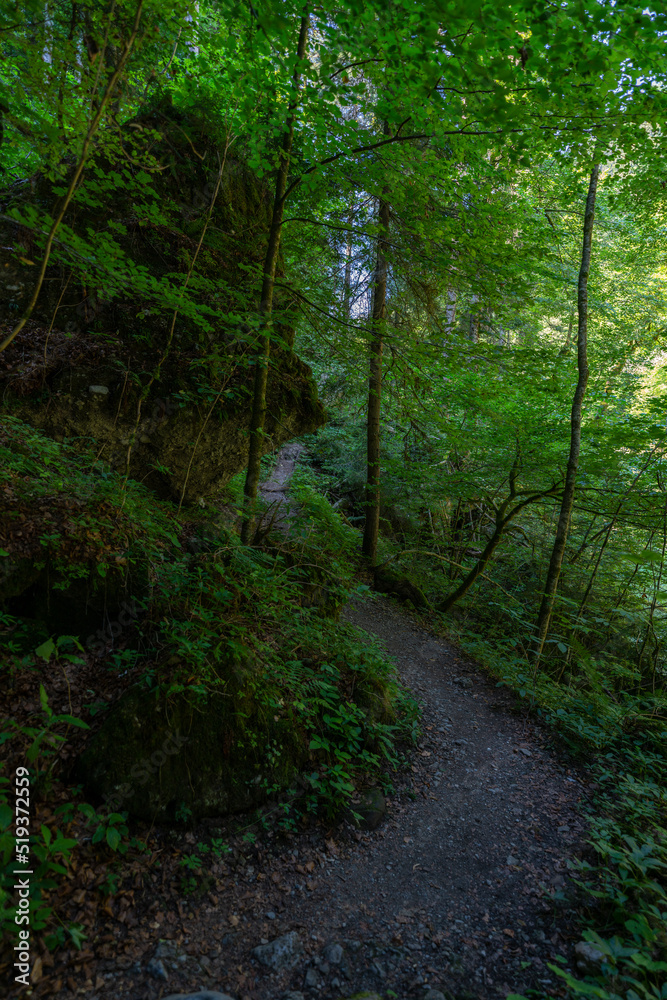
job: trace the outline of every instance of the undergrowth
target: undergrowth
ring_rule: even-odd
[[[275,826],[288,833],[310,817],[333,817],[349,806],[354,791],[374,783],[388,784],[391,771],[402,764],[403,746],[417,737],[418,708],[394,677],[394,668],[364,636],[334,619],[354,587],[356,535],[317,490],[307,471],[294,477],[290,522],[252,547],[243,547],[228,520],[213,505],[177,512],[82,451],[75,452],[11,418],[3,426],[4,463],[0,483],[10,498],[3,579],[12,583],[17,562],[33,552],[43,557],[37,573],[54,570],[66,600],[73,584],[117,575],[119,588],[105,591],[107,628],[87,637],[52,617],[40,624],[22,614],[21,597],[0,608],[3,651],[0,667],[5,690],[5,718],[0,726],[3,760],[0,776],[0,929],[13,935],[17,903],[12,897],[16,848],[13,824],[17,768],[27,767],[31,798],[31,925],[50,950],[68,944],[79,949],[89,930],[84,922],[61,916],[58,891],[85,862],[106,871],[103,891],[113,894],[121,876],[124,853],[139,861],[145,848],[128,813],[89,803],[85,789],[71,786],[68,768],[84,749],[89,732],[132,684],[170,699],[185,696],[197,707],[234,680],[257,705],[260,717],[287,718],[305,743],[306,763],[293,786],[264,788],[275,803]],[[132,613],[123,618],[111,603],[128,594]],[[56,692],[71,703],[67,713],[51,708]],[[260,745],[267,758],[282,754],[281,745]],[[262,735],[244,732],[248,745]],[[234,483],[225,501],[235,503]],[[182,808],[180,818],[187,823],[189,810]],[[106,700],[96,692],[114,690]],[[21,704],[13,718],[9,706]]]

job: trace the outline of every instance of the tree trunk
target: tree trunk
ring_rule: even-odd
[[[445,613],[469,591],[475,581],[483,572],[495,550],[501,542],[506,529],[511,522],[524,508],[553,494],[558,487],[555,485],[544,491],[527,494],[523,500],[517,500],[523,491],[517,491],[517,482],[521,467],[521,451],[518,441],[516,453],[509,475],[509,495],[495,510],[495,528],[477,562],[469,571],[456,589],[449,594],[438,608]]]
[[[477,562],[466,575],[459,586],[446,597],[438,609],[446,612],[464,596],[470,589],[475,581],[484,570],[493,553],[500,543],[507,525],[511,521],[511,517],[497,519],[494,531]]]
[[[252,537],[255,505],[260,479],[260,465],[263,449],[264,428],[266,415],[266,394],[271,343],[272,313],[275,275],[279,252],[286,191],[296,119],[296,111],[300,81],[300,65],[305,56],[309,24],[309,16],[306,11],[301,18],[297,52],[298,59],[293,78],[296,93],[289,108],[275,189],[272,218],[264,264],[261,298],[259,307],[260,325],[255,366],[248,463],[244,491],[244,512],[241,530],[241,542],[249,544]]]
[[[458,292],[455,289],[450,287],[447,291],[447,303],[445,309],[445,316],[447,332],[452,333],[455,325],[456,317]]]
[[[390,210],[385,189],[379,203],[379,220],[380,231],[378,236],[376,264],[374,276],[371,316],[371,331],[369,389],[367,416],[367,462],[366,511],[362,550],[363,555],[374,565],[376,559],[379,528],[380,500],[380,429],[383,339],[387,281],[386,242],[390,219]],[[385,123],[385,134],[389,132]]]
[[[347,219],[348,230],[346,237],[346,249],[344,279],[344,289],[343,310],[344,318],[347,323],[350,320],[351,312],[351,301],[352,297],[351,288],[352,257],[353,243],[351,227],[354,220],[354,202],[352,202],[349,208]]]
[[[578,316],[577,349],[578,379],[572,405],[571,418],[570,450],[567,465],[565,483],[558,522],[543,596],[536,623],[532,654],[534,665],[538,667],[547,636],[555,599],[569,528],[574,499],[581,444],[581,427],[583,403],[589,374],[587,352],[588,300],[587,287],[590,267],[596,193],[600,165],[595,164],[591,173],[585,211],[582,254],[578,285]]]
[[[469,338],[472,344],[477,344],[479,340],[479,327],[480,323],[479,318],[479,312],[476,307],[478,303],[478,297],[477,293],[472,293],[471,300],[469,318]]]

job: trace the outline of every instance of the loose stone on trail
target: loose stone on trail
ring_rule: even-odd
[[[303,950],[302,943],[297,932],[293,931],[280,937],[265,945],[259,945],[253,949],[252,954],[260,963],[275,970],[292,967],[297,963]]]
[[[323,950],[323,958],[331,965],[336,966],[340,965],[343,959],[343,949],[341,945],[337,943],[329,943]]]

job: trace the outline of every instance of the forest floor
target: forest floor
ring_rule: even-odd
[[[573,969],[573,948],[578,939],[567,860],[585,853],[585,807],[594,785],[561,756],[549,732],[518,711],[517,699],[456,648],[387,598],[375,596],[353,599],[342,612],[344,620],[373,635],[397,664],[397,672],[422,707],[422,734],[406,771],[392,777],[396,789],[384,798],[385,814],[377,829],[361,832],[347,819],[286,834],[251,824],[243,829],[243,817],[204,821],[189,831],[156,829],[142,833],[152,855],[148,865],[139,858],[105,906],[97,906],[90,934],[80,950],[71,947],[43,957],[42,977],[29,992],[38,997],[152,1000],[202,991],[201,1000],[215,1000],[227,992],[242,1000],[265,1000],[351,997],[364,989],[388,997],[424,999],[432,989],[458,1000],[503,998],[532,988],[553,997],[566,995],[559,978],[548,967],[557,958]],[[263,490],[266,499],[280,499],[299,453],[282,454]],[[86,907],[100,879],[92,867],[75,873],[71,899]],[[198,856],[201,864],[191,869],[186,859]],[[261,957],[252,951],[264,944]]]
[[[386,818],[375,831],[360,833],[348,822],[287,837],[265,834],[246,848],[225,829],[205,829],[162,836],[162,878],[137,898],[132,921],[116,925],[114,946],[88,964],[94,997],[157,1000],[178,991],[216,990],[255,1000],[309,997],[349,997],[365,989],[396,997],[422,997],[430,988],[458,998],[500,998],[532,987],[552,995],[562,994],[559,978],[547,968],[558,954],[570,961],[578,937],[560,898],[568,883],[567,859],[582,852],[585,824],[582,808],[588,795],[585,779],[560,759],[544,731],[514,711],[514,699],[451,645],[427,632],[385,598],[352,602],[343,612],[348,621],[378,636],[423,708],[423,733],[408,775],[398,779],[396,793],[386,800]],[[210,867],[210,891],[185,897],[177,890],[178,868],[169,862],[169,842],[187,851],[214,831],[236,847],[233,857]],[[264,966],[251,952],[264,942],[278,969]],[[272,942],[290,934],[277,948]]]

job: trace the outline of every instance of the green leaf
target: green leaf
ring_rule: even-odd
[[[76,717],[72,716],[68,714],[65,714],[57,716],[58,721],[62,721],[79,728],[87,729],[91,727],[84,721]]]
[[[116,851],[121,841],[121,833],[114,827],[108,827],[106,831],[106,841],[109,847],[114,851]]]
[[[56,645],[51,637],[35,649],[35,653],[42,658],[48,661],[56,650]]]
[[[44,686],[40,683],[39,695],[40,699],[40,703],[42,710],[50,716],[53,714],[48,704],[48,696]]]
[[[77,950],[81,950],[82,943],[87,939],[88,935],[86,934],[82,925],[78,924],[69,927],[68,932],[73,943]]]

